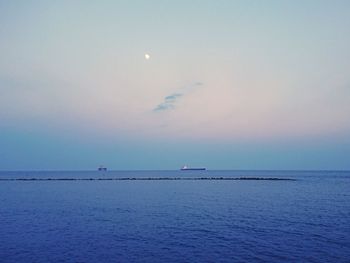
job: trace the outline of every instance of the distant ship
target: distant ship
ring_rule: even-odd
[[[207,169],[203,167],[197,168],[192,168],[185,165],[186,166],[184,166],[180,169],[181,171],[196,170],[205,170]]]
[[[107,171],[107,168],[101,165],[101,166],[98,167],[98,171]]]

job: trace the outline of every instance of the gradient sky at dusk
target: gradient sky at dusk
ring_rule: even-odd
[[[205,166],[210,169],[350,169],[350,1],[238,1],[224,0],[136,1],[0,1],[0,170],[45,169],[95,169],[101,163],[112,169],[178,169],[182,164]],[[145,59],[145,53],[150,54],[150,59]]]

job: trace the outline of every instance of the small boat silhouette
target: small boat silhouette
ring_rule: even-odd
[[[101,164],[98,168],[98,171],[107,171],[107,168],[102,165]]]

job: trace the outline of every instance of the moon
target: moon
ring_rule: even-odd
[[[144,56],[146,60],[149,60],[150,59],[150,55],[147,53],[146,52]]]

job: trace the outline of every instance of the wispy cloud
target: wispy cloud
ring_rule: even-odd
[[[195,88],[204,84],[201,82],[196,82],[188,86],[182,88],[177,92],[172,94],[165,97],[162,103],[158,104],[153,110],[155,112],[170,110],[175,109],[176,105],[176,104],[178,101],[180,99],[185,95],[192,91]]]
[[[165,97],[163,102],[156,107],[153,111],[162,111],[166,110],[173,109],[175,108],[175,104],[179,98],[183,96],[183,94],[179,93],[175,93],[171,95]]]
[[[179,97],[180,97],[184,94],[176,93],[174,94],[173,94],[164,98],[166,99],[164,100],[169,101],[174,101]]]

